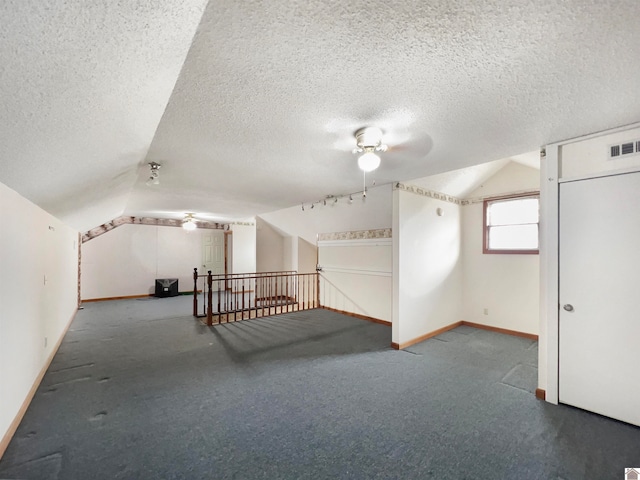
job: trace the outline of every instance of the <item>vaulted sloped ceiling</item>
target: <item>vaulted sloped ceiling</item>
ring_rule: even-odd
[[[150,1],[142,2],[14,0],[0,4],[0,92],[3,107],[0,111],[0,180],[82,231],[122,214],[177,218],[190,211],[207,220],[226,222],[362,188],[363,179],[352,153],[354,130],[370,124],[382,128],[391,151],[382,154],[382,165],[366,182],[405,181],[536,150],[546,143],[640,121],[640,28],[640,2],[587,0],[554,1],[434,0],[396,3],[379,0],[294,1]],[[148,161],[161,162],[160,185],[147,187]]]
[[[0,110],[0,181],[81,231],[121,215],[125,210],[128,199],[179,74],[206,4],[206,0],[92,1],[4,0],[0,4],[0,92],[2,103]]]

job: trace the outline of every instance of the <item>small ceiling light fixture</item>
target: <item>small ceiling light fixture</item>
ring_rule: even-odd
[[[354,154],[362,154],[358,159],[358,167],[365,172],[370,172],[378,168],[380,164],[380,158],[375,152],[387,152],[388,146],[382,143],[382,131],[376,127],[365,127],[355,131],[355,135],[357,147],[353,151]]]
[[[365,172],[370,172],[378,168],[381,160],[379,156],[372,152],[368,152],[361,155],[358,159],[358,164],[359,168]]]
[[[186,214],[186,216],[182,223],[182,228],[188,231],[192,231],[196,229],[197,228],[197,224],[194,218],[193,219],[193,214]]]
[[[150,168],[150,176],[146,183],[147,186],[159,185],[160,184],[159,175],[159,169],[161,168],[161,164],[160,164],[156,162],[150,162],[148,164]]]

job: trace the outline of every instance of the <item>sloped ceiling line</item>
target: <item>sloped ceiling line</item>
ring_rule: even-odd
[[[182,220],[176,219],[142,217],[122,216],[111,221],[94,228],[86,232],[82,236],[82,244],[104,234],[122,225],[129,224],[135,224],[159,226],[182,227]],[[196,220],[197,227],[201,229],[225,229],[226,224]]]

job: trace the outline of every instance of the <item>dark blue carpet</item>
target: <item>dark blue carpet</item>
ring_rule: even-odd
[[[536,342],[463,326],[400,352],[390,349],[391,328],[321,310],[294,313],[208,328],[189,316],[189,297],[87,304],[77,316],[0,465],[0,478],[23,479],[545,479],[623,479],[624,468],[640,464],[640,429],[567,406],[554,406],[535,399],[537,352]]]

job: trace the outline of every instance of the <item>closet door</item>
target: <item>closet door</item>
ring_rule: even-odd
[[[560,185],[559,254],[559,401],[565,403],[640,426],[640,172],[564,183]]]

